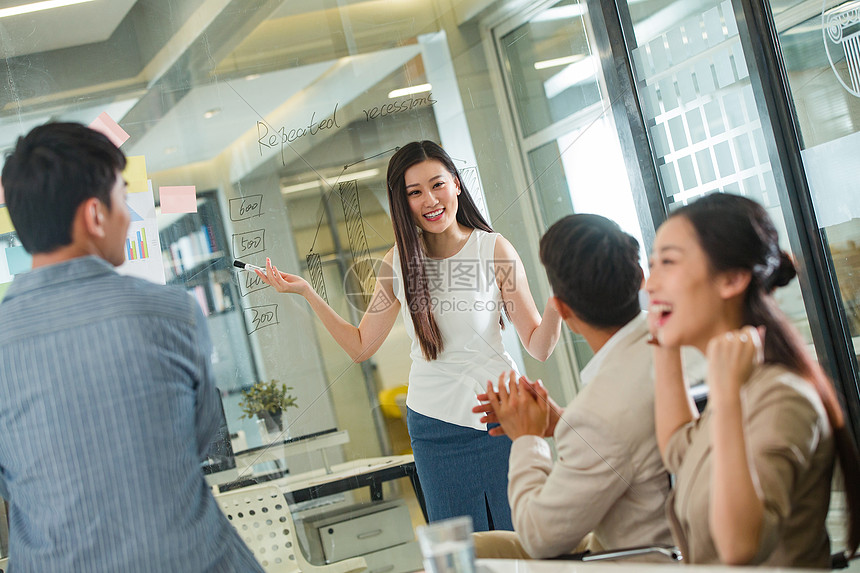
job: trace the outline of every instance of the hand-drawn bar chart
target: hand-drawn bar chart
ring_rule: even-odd
[[[136,238],[133,242],[131,237],[126,239],[126,256],[128,261],[144,259],[149,258],[149,252],[146,240],[146,235],[145,228],[140,228],[136,233]]]

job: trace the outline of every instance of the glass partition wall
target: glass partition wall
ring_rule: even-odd
[[[744,194],[765,205],[778,227],[783,245],[801,266],[800,280],[776,293],[779,302],[843,392],[853,419],[857,418],[856,312],[856,293],[852,291],[855,203],[850,177],[855,167],[852,119],[856,96],[853,40],[857,3],[824,3],[823,7],[813,2],[699,1],[651,1],[617,2],[619,27],[629,54],[630,69],[660,192],[668,211],[702,195],[718,191]]]
[[[0,149],[6,153],[20,136],[47,120],[97,123],[127,137],[120,147],[129,158],[133,222],[124,271],[184,287],[205,312],[215,348],[212,357],[225,414],[224,439],[236,455],[236,467],[213,457],[206,466],[212,481],[242,486],[272,478],[306,480],[291,501],[301,545],[313,562],[327,561],[321,525],[369,500],[390,502],[395,530],[409,532],[408,539],[391,538],[368,563],[396,572],[420,569],[410,525],[424,520],[409,480],[392,481],[379,457],[410,453],[402,395],[410,368],[408,336],[400,319],[375,357],[356,365],[335,343],[300,297],[276,293],[253,275],[232,267],[233,258],[262,267],[269,257],[280,269],[305,276],[347,321],[359,323],[379,261],[394,241],[386,195],[385,173],[389,158],[399,145],[424,138],[440,142],[455,160],[474,198],[495,227],[515,244],[525,263],[537,303],[541,310],[549,294],[537,257],[538,227],[528,204],[529,190],[511,186],[510,143],[499,129],[499,113],[473,1],[353,0],[95,0],[63,7],[1,19]],[[524,356],[513,328],[506,328],[506,346],[526,375],[553,381],[560,401],[574,394],[573,350],[562,345],[545,364]],[[270,428],[240,408],[243,396],[255,383],[273,380],[289,385],[297,407],[285,410],[284,430]],[[29,263],[0,207],[0,294]],[[381,482],[343,481],[334,490],[320,485],[331,471],[361,473],[378,462]],[[403,497],[408,508],[405,528],[398,502]]]
[[[544,0],[92,0],[71,6],[0,19],[0,150],[10,150],[18,136],[49,120],[117,125],[128,137],[121,148],[130,158],[135,212],[124,271],[185,287],[206,312],[215,348],[213,359],[232,450],[251,453],[213,480],[240,484],[312,476],[292,501],[301,544],[313,562],[326,562],[322,525],[353,511],[359,502],[384,498],[395,524],[398,500],[407,499],[407,522],[424,520],[409,481],[376,483],[369,493],[357,480],[336,492],[321,486],[332,467],[361,473],[348,463],[371,464],[381,456],[409,453],[402,396],[410,366],[408,337],[400,319],[374,358],[356,365],[335,343],[300,297],[278,294],[249,273],[232,268],[233,258],[261,266],[268,256],[279,268],[305,276],[345,320],[358,324],[381,257],[394,243],[385,184],[386,163],[398,145],[423,138],[438,141],[454,157],[472,195],[495,229],[511,240],[521,256],[539,309],[551,294],[537,256],[538,239],[548,226],[570,212],[594,212],[609,216],[640,241],[645,260],[657,226],[670,210],[710,191],[742,193],[764,204],[780,227],[781,239],[801,264],[801,281],[780,294],[780,302],[844,391],[854,421],[857,415],[857,193],[852,192],[858,88],[856,56],[857,2],[714,0]],[[523,352],[512,328],[507,328],[505,346],[530,379],[542,378],[560,404],[576,395],[579,370],[592,356],[584,342],[567,333],[549,361],[540,364]],[[253,384],[271,380],[290,385],[298,407],[287,409],[284,429],[266,429],[264,422],[244,415],[238,403]],[[0,205],[0,294],[29,263]],[[376,565],[395,572],[421,568],[410,536],[377,548]],[[786,71],[762,59],[751,42],[766,42]],[[783,85],[787,111],[773,108],[773,84]],[[771,43],[761,21],[777,30]],[[796,137],[795,153],[783,142]]]
[[[780,230],[783,248],[790,249],[784,215],[746,63],[731,1],[640,2],[630,5],[631,21],[635,44],[631,41],[631,55],[636,85],[668,211],[706,194],[717,191],[742,194],[764,204]],[[799,284],[796,280],[791,286],[776,292],[782,307],[812,345],[811,336]]]
[[[857,362],[854,348],[856,293],[851,289],[857,211],[851,176],[857,171],[853,118],[858,107],[854,40],[858,19],[858,2],[761,2],[746,0],[651,0],[616,2],[642,119],[667,212],[709,192],[729,192],[745,195],[764,205],[777,225],[783,245],[800,265],[799,281],[777,293],[777,301],[803,335],[840,390],[857,435]],[[844,511],[840,496],[835,496],[828,521],[836,550],[844,543]]]
[[[523,194],[531,200],[540,233],[564,216],[574,213],[597,213],[614,220],[640,242],[643,269],[647,269],[646,258],[653,232],[652,218],[638,209],[636,183],[641,177],[634,161],[632,165],[624,155],[623,147],[630,144],[626,123],[616,124],[618,108],[624,107],[610,88],[611,79],[606,76],[597,39],[606,34],[594,20],[588,2],[571,0],[534,2],[526,9],[509,14],[501,11],[500,15],[485,22],[487,41],[497,62],[498,99],[507,101],[510,111],[505,127],[509,138],[517,143],[508,149],[513,163],[522,166],[520,175]],[[593,354],[585,341],[565,330],[564,335],[575,354],[575,361],[581,369]],[[563,394],[564,386],[556,390]]]

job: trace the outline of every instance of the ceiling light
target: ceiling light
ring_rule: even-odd
[[[329,186],[333,186],[337,184],[355,180],[361,180],[376,177],[381,171],[376,168],[360,171],[351,174],[343,175],[336,177],[328,177],[324,179],[325,183]],[[321,184],[320,180],[314,180],[289,186],[282,186],[281,191],[283,195],[296,192],[319,188]]]
[[[253,73],[244,77],[245,80],[250,81],[257,79],[262,75],[258,73]]]
[[[319,188],[321,183],[317,180],[307,182],[288,186],[281,186],[281,193],[285,195],[291,193],[307,190]]]
[[[420,84],[421,85],[412,86],[391,91],[388,95],[388,98],[394,98],[420,93],[427,92],[431,91],[432,87],[430,83]]]
[[[164,154],[168,155],[174,153],[178,151],[178,147],[174,146],[169,146],[171,147],[166,147],[164,150]]]
[[[94,1],[92,0],[48,0],[37,2],[0,9],[0,18],[13,16],[51,9]]]
[[[328,183],[333,185],[337,181],[345,181],[358,180],[370,178],[377,176],[379,173],[379,169],[375,168],[367,170],[361,171],[350,174],[344,175],[338,178],[332,179],[327,179]]]
[[[209,110],[204,113],[203,116],[205,119],[209,119],[215,116],[221,112],[221,108],[216,107]]]
[[[580,54],[547,60],[539,61],[534,63],[534,69],[539,70],[575,63],[581,60],[586,56]]]
[[[576,18],[583,15],[586,11],[586,6],[583,4],[575,4],[556,7],[545,10],[533,18],[530,22],[541,22]]]

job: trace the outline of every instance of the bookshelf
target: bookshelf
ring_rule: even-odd
[[[167,284],[181,286],[197,301],[206,316],[213,345],[213,374],[224,399],[231,430],[236,423],[235,393],[257,379],[257,370],[245,329],[238,288],[232,267],[225,230],[216,192],[198,192],[197,213],[159,215],[159,235]]]
[[[201,194],[198,200],[197,213],[187,213],[179,217],[168,219],[166,224],[158,230],[162,246],[162,255],[167,283],[183,286],[193,296],[207,316],[237,310],[238,294],[232,278],[231,266],[225,254],[225,236],[218,211],[217,199],[211,194]]]

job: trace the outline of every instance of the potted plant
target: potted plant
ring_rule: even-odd
[[[298,407],[295,397],[290,394],[292,388],[273,379],[267,382],[261,381],[256,383],[249,388],[241,391],[243,397],[238,404],[243,413],[242,418],[252,418],[256,417],[265,421],[267,432],[271,433],[283,431],[283,411],[290,407]]]

